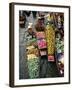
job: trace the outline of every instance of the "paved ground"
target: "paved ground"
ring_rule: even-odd
[[[27,18],[26,27],[24,28],[20,28],[19,33],[19,78],[21,79],[25,79],[29,78],[27,64],[26,55],[25,51],[26,53],[26,45],[25,32],[27,29],[28,23],[31,22],[34,24],[35,24],[35,20],[33,19],[32,14],[31,14],[30,18]],[[40,78],[49,77],[58,77],[59,75],[58,76],[58,72],[57,68],[56,63],[49,62],[48,63],[47,58],[40,58]]]

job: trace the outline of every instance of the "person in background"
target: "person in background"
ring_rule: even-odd
[[[26,20],[26,16],[24,11],[19,11],[19,25],[21,28],[25,28]]]

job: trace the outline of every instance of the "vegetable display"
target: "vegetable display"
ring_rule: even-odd
[[[27,61],[28,67],[29,72],[28,70],[29,74],[30,79],[37,78],[39,78],[39,58],[35,57],[33,58],[31,55],[32,58],[31,58]]]

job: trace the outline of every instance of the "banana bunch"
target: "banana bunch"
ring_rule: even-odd
[[[35,48],[34,47],[32,44],[32,46],[28,46],[26,49],[30,50]]]
[[[34,55],[38,56],[38,49],[36,48],[32,49],[28,49],[27,54],[36,54]]]
[[[55,31],[54,31],[52,26],[51,25],[47,25],[46,30],[46,36],[47,42],[48,54],[54,54],[55,46]]]
[[[28,60],[39,58],[34,54],[28,54],[27,56],[27,60]]]

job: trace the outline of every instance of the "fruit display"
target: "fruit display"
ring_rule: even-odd
[[[36,59],[38,57],[34,54],[27,54],[27,60]]]
[[[38,56],[38,49],[36,48],[32,48],[34,49],[29,49],[27,50],[27,54],[33,54],[37,56]]]
[[[53,26],[49,25],[51,26],[47,25],[46,30],[46,36],[47,44],[48,54],[53,55],[55,50],[55,32],[52,27]]]
[[[55,54],[55,27],[53,23],[54,21],[53,22],[54,18],[52,17],[54,17],[52,13],[48,13],[46,17],[47,18],[46,23],[46,28],[45,32],[46,36],[47,46],[48,57],[48,61],[51,62],[55,61],[54,52]]]

